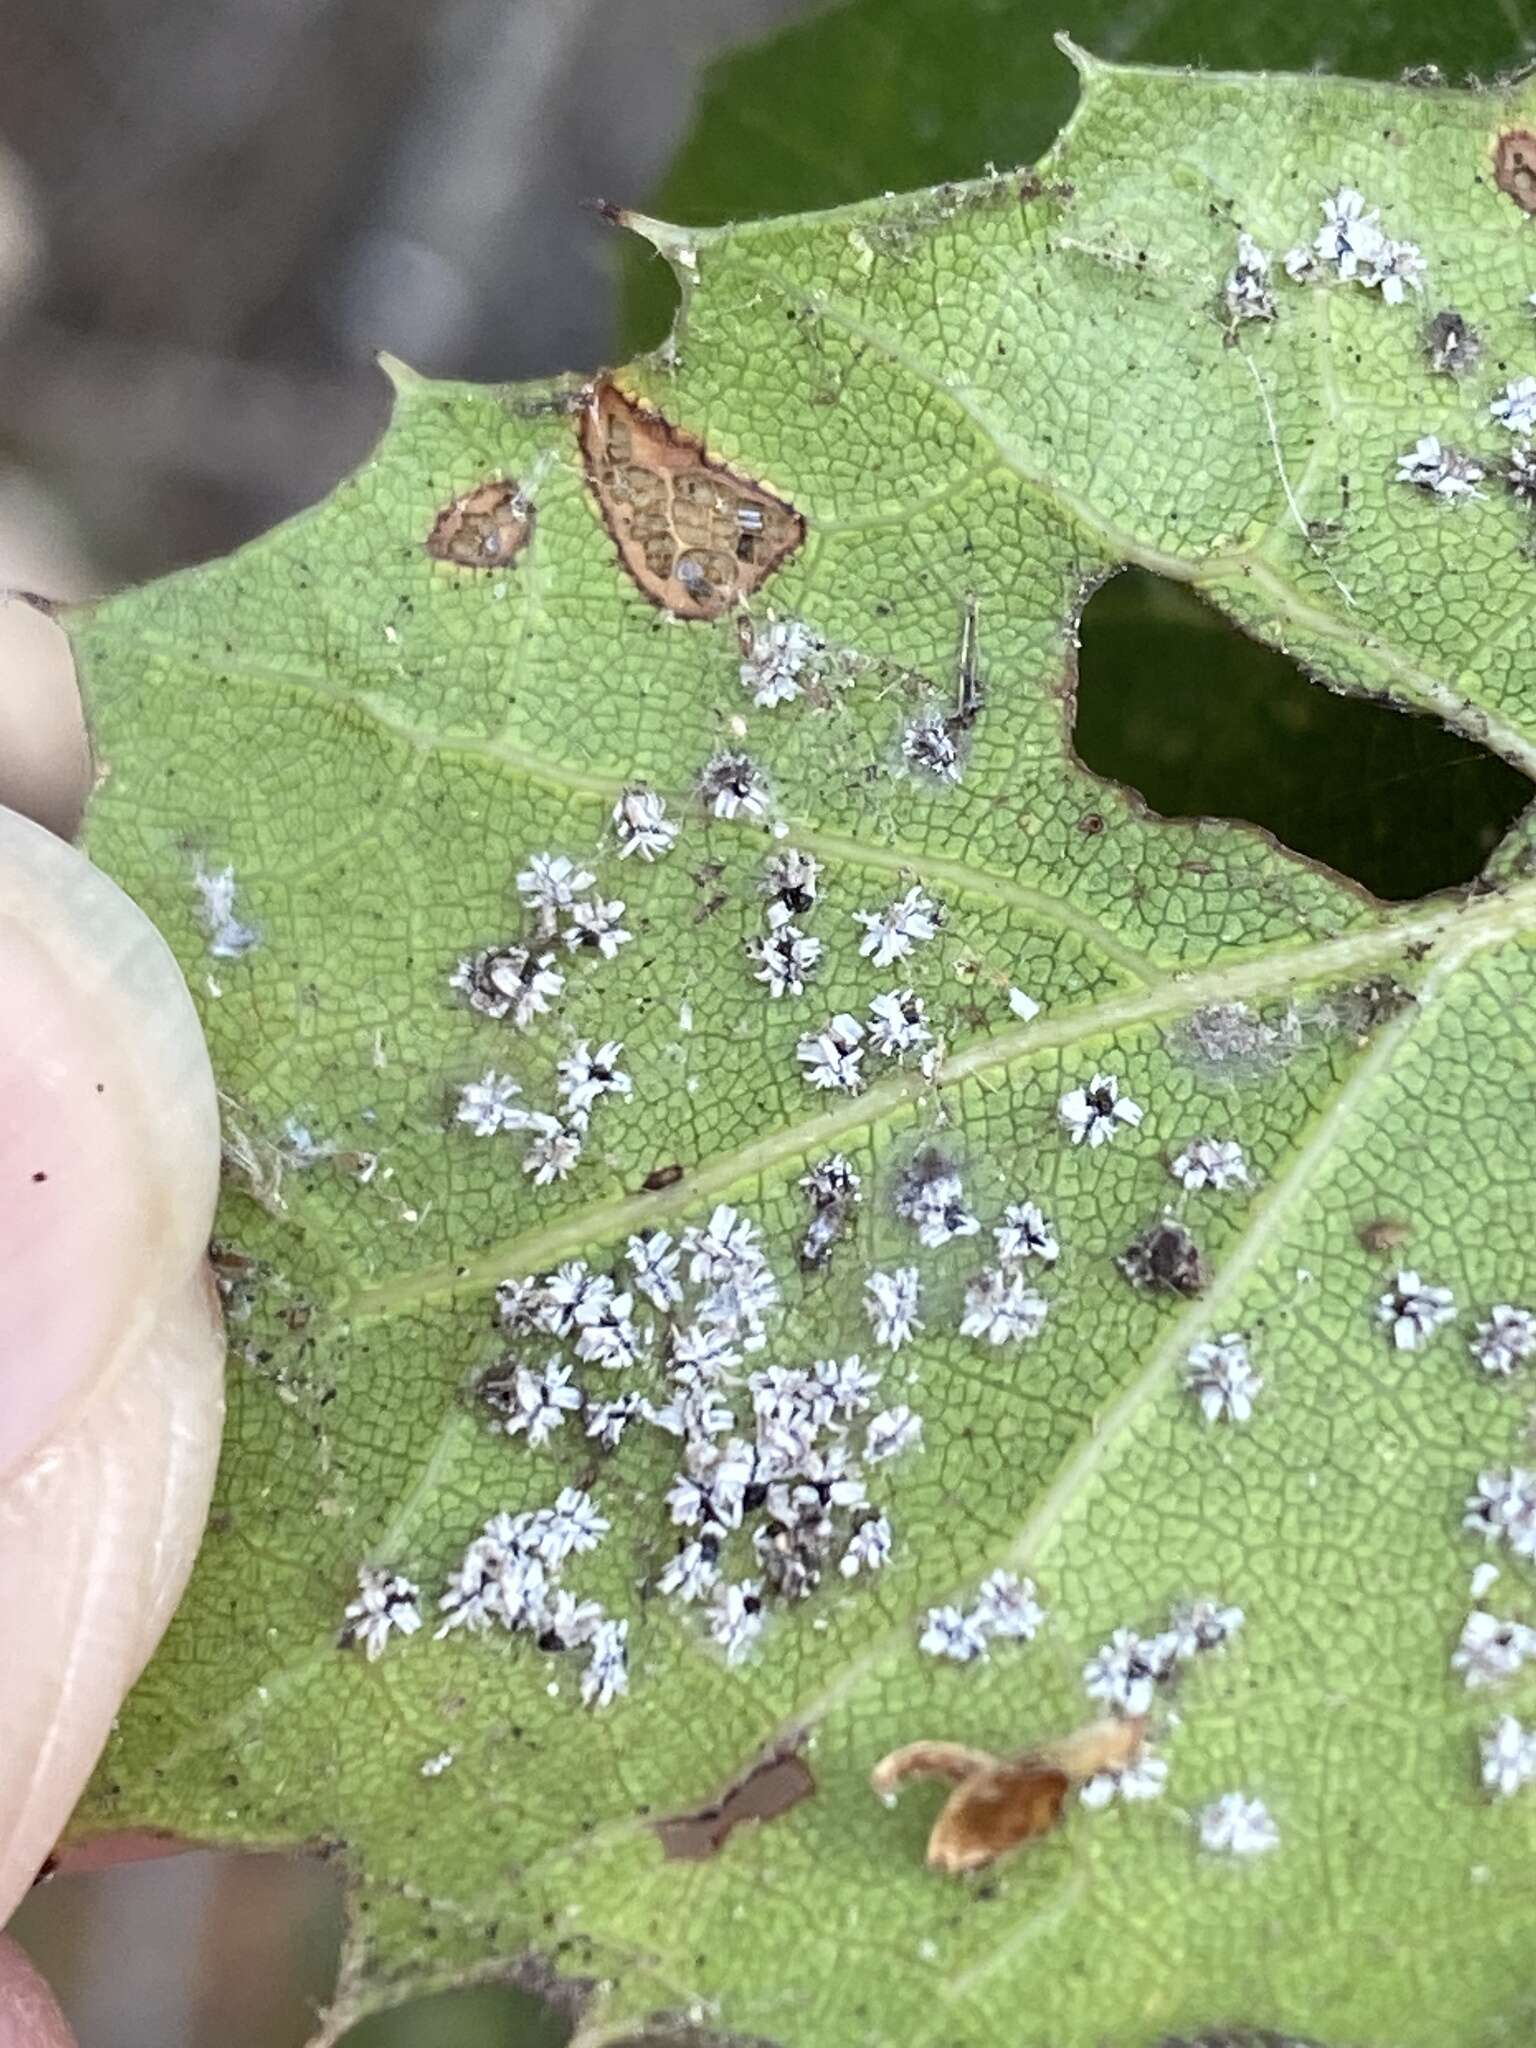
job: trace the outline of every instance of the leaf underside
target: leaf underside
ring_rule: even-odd
[[[226,1103],[231,1172],[218,1228],[232,1303],[228,1438],[213,1523],[181,1615],[127,1709],[77,1824],[333,1849],[351,1877],[351,1928],[328,2032],[416,1990],[535,1968],[579,1988],[586,2041],[667,2016],[785,2044],[1140,2044],[1250,2027],[1333,2042],[1459,2048],[1516,2038],[1536,2015],[1529,1890],[1536,1793],[1491,1801],[1479,1786],[1478,1734],[1536,1692],[1467,1693],[1448,1669],[1479,1551],[1460,1506],[1479,1468],[1519,1462],[1528,1396],[1476,1370],[1466,1340],[1491,1303],[1534,1300],[1529,1033],[1536,903],[1520,824],[1476,893],[1388,910],[1240,824],[1153,819],[1070,751],[1074,618],[1095,581],[1130,562],[1182,580],[1334,685],[1433,711],[1529,771],[1536,758],[1527,512],[1500,489],[1454,506],[1391,480],[1419,435],[1500,454],[1488,400],[1536,362],[1527,217],[1491,176],[1495,138],[1536,111],[1513,96],[1111,69],[1084,59],[1080,110],[1039,172],[694,236],[657,228],[685,287],[673,346],[619,379],[748,501],[792,508],[805,537],[708,615],[669,616],[622,562],[581,454],[582,386],[470,388],[406,376],[378,451],[329,501],[237,555],[74,617],[104,780],[87,843],[167,931],[199,1000]],[[632,1232],[702,1223],[721,1200],[757,1220],[785,1297],[756,1366],[859,1352],[924,1419],[925,1445],[871,1473],[896,1534],[888,1567],[773,1608],[756,1654],[729,1668],[692,1611],[658,1596],[677,1444],[643,1427],[602,1458],[573,1424],[538,1451],[493,1429],[471,1390],[499,1355],[494,1283],[578,1256],[609,1269]],[[1007,1754],[1089,1719],[1080,1666],[1116,1626],[1154,1629],[1178,1599],[1210,1592],[1243,1606],[1246,1626],[1154,1709],[1168,1795],[1067,1819],[978,1884],[924,1870],[930,1792],[879,1806],[866,1779],[883,1752],[925,1736]],[[630,1623],[630,1696],[583,1710],[578,1660],[510,1635],[396,1638],[376,1663],[336,1639],[362,1561],[408,1572],[430,1603],[483,1521],[584,1483],[615,1526],[567,1580]],[[1012,1199],[1037,1200],[1061,1239],[1042,1336],[997,1350],[957,1334],[961,1297],[990,1237],[923,1252],[891,1204],[904,1163],[930,1142],[953,1158],[984,1226]],[[448,986],[458,958],[525,930],[512,876],[546,848],[594,869],[634,936],[614,960],[564,958],[565,992],[526,1033],[472,1011]],[[1429,261],[1426,299],[1276,278],[1277,318],[1230,329],[1220,303],[1240,227],[1274,253],[1310,238],[1337,187],[1356,186]],[[514,1139],[454,1122],[457,1091],[493,1067],[549,1107],[556,1060],[579,1038],[623,1040],[634,1099],[601,1104],[571,1176],[533,1188]],[[910,983],[944,1042],[935,1074],[867,1052],[863,1093],[816,1094],[794,1056],[797,1037]],[[918,1654],[918,1618],[1003,1565],[1032,1576],[1050,1616],[1039,1637],[963,1667]],[[763,929],[762,862],[785,845],[820,859],[820,970],[803,995],[771,1001],[744,948]],[[763,1755],[802,1739],[815,1790],[703,1856],[666,1858],[653,1819],[709,1807]],[[828,651],[799,700],[763,710],[740,684],[742,616],[808,623]],[[1247,1425],[1207,1425],[1181,1383],[1192,1343],[1241,1330],[1266,1381]],[[1196,1237],[1210,1280],[1196,1297],[1132,1286],[1113,1258],[1169,1208]],[[836,1150],[863,1174],[863,1198],[826,1264],[802,1271],[806,1167]],[[1395,1352],[1374,1311],[1399,1264],[1453,1290],[1460,1314],[1423,1352]],[[870,1269],[920,1265],[926,1331],[895,1358],[873,1352],[861,1294]],[[853,920],[919,884],[944,907],[939,937],[879,973]],[[971,655],[980,699],[954,784],[913,771],[901,735],[925,710],[952,717]],[[1234,1788],[1265,1799],[1282,1842],[1251,1861],[1201,1851],[1194,1816]],[[1146,1115],[1099,1148],[1069,1145],[1057,1100],[1111,1073]],[[654,865],[617,857],[611,806],[635,782],[663,793],[682,836]],[[720,749],[748,753],[771,792],[768,818],[710,816],[699,775]],[[1186,1194],[1168,1162],[1201,1133],[1242,1143],[1252,1187]],[[215,955],[192,877],[229,866],[257,944]],[[1421,329],[1435,307],[1460,307],[1486,344],[1466,379],[1431,375]],[[472,567],[476,513],[444,510],[499,479],[481,500],[516,552]],[[1531,1568],[1514,1564],[1493,1604],[1536,1621]],[[624,1383],[661,1397],[655,1362]]]

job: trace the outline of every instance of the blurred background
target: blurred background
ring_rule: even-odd
[[[802,0],[75,0],[5,0],[0,40],[0,582],[101,587],[222,552],[323,493],[363,455],[385,418],[385,387],[371,360],[384,347],[426,372],[478,378],[525,377],[611,358],[617,333],[618,237],[581,208],[596,196],[638,201],[655,191],[692,115],[702,67],[718,49],[808,11]]]
[[[1058,26],[1107,58],[1261,68],[1490,81],[1527,63],[1536,39],[1526,0],[1129,0],[301,0],[4,0],[0,12],[0,586],[82,596],[220,554],[320,496],[363,456],[385,419],[386,388],[371,359],[383,347],[430,374],[503,380],[608,363],[664,335],[672,299],[666,270],[582,209],[598,196],[695,222],[817,206],[1029,160],[1048,144],[1075,97],[1072,73],[1050,44]],[[1234,634],[1183,589],[1129,575],[1110,584],[1087,615],[1076,743],[1090,765],[1139,789],[1164,813],[1250,817],[1389,897],[1466,882],[1531,792],[1522,777],[1430,722],[1335,699]],[[284,1858],[190,1856],[50,1882],[23,1907],[15,1929],[51,1978],[86,2048],[295,2048],[332,1982],[341,1913],[332,1873]],[[551,2048],[565,2029],[528,2000],[494,1991],[426,2003],[357,2030],[354,2048]]]

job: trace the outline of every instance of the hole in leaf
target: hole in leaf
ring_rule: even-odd
[[[791,1749],[764,1756],[718,1800],[692,1813],[665,1818],[653,1823],[667,1859],[705,1860],[718,1853],[737,1826],[775,1820],[815,1793],[815,1777],[803,1759]]]
[[[1285,2035],[1265,2029],[1229,2028],[1223,2027],[1191,2037],[1164,2036],[1156,2048],[1319,2048],[1319,2044],[1290,2035]]]
[[[1351,877],[1384,900],[1405,900],[1472,881],[1534,792],[1521,771],[1430,717],[1398,711],[1374,700],[1335,695],[1303,674],[1289,658],[1248,638],[1184,587],[1144,571],[1127,571],[1100,588],[1084,610],[1073,741],[1085,766],[1137,792],[1160,816],[1240,819],[1266,828],[1286,847]]]
[[[223,2048],[298,2048],[313,2035],[315,2016],[335,1987],[343,1923],[342,1871],[313,1857],[195,1852],[58,1876],[32,1889],[9,1925],[51,1986],[81,2048],[118,2048],[124,2041],[218,2043]]]
[[[404,2003],[368,2017],[341,2037],[341,2048],[563,2048],[572,2032],[570,2020],[530,1993],[503,1985],[487,1985],[440,1993]]]

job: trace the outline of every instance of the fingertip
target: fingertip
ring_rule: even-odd
[[[80,853],[16,814],[0,811],[0,1222],[12,1254],[7,1287],[0,1296],[0,1475],[9,1475],[79,1403],[138,1330],[152,1329],[167,1291],[201,1275],[217,1189],[219,1142],[217,1099],[195,1009],[169,948],[143,913]]]
[[[23,1892],[69,1815],[127,1690],[156,1644],[189,1573],[214,1481],[222,1412],[223,1332],[205,1251],[218,1184],[219,1134],[216,1092],[195,1009],[169,948],[143,913],[78,851],[13,812],[0,811],[0,1225],[12,1255],[0,1301],[0,1580],[11,1592],[6,1638],[15,1652],[0,1663],[0,1920]]]
[[[0,1934],[0,2048],[76,2048],[74,2036],[49,1989],[24,1952],[8,1937]]]

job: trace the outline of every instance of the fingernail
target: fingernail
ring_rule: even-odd
[[[191,1267],[205,1246],[217,1183],[217,1109],[207,1057],[189,996],[167,947],[141,911],[78,852],[15,813],[0,812],[0,1231],[7,1248],[7,1283],[0,1291],[0,1476],[13,1469],[43,1442],[142,1322],[147,1331],[161,1309],[169,1276]]]

